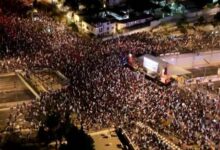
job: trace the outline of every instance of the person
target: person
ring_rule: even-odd
[[[135,72],[120,64],[120,52],[126,55],[129,53],[136,55],[153,52],[157,54],[173,52],[177,50],[181,53],[190,52],[193,50],[188,44],[193,42],[193,48],[200,49],[200,45],[205,45],[210,42],[205,33],[201,32],[198,37],[188,34],[184,35],[184,39],[178,39],[174,40],[158,35],[151,35],[145,32],[106,41],[102,41],[94,38],[84,38],[73,32],[59,23],[54,21],[43,12],[38,12],[39,19],[32,21],[29,17],[24,18],[16,14],[0,16],[0,23],[5,30],[5,35],[2,34],[0,39],[11,51],[1,51],[1,72],[9,72],[17,69],[28,70],[27,75],[31,75],[32,71],[38,68],[48,68],[61,71],[70,81],[69,86],[56,90],[51,90],[47,93],[41,93],[40,100],[32,100],[30,105],[17,106],[9,120],[8,126],[12,129],[18,125],[22,128],[29,127],[32,129],[38,129],[46,126],[45,121],[46,117],[53,112],[59,113],[60,117],[61,123],[68,119],[67,115],[74,113],[77,114],[75,123],[79,123],[83,120],[82,126],[89,131],[94,131],[111,127],[123,127],[128,133],[132,140],[141,150],[149,146],[144,143],[148,143],[150,147],[154,147],[158,149],[168,149],[166,145],[156,136],[151,133],[146,129],[138,127],[134,122],[141,122],[152,127],[157,131],[165,135],[175,135],[180,139],[177,143],[180,147],[184,145],[197,144],[204,150],[208,144],[207,138],[217,145],[219,143],[220,135],[220,129],[218,126],[218,120],[213,123],[213,118],[220,115],[219,109],[214,109],[219,103],[219,98],[213,98],[204,94],[198,90],[192,91],[185,89],[179,89],[176,85],[166,87],[160,86],[152,81],[146,79],[142,73]],[[52,29],[51,33],[45,32],[45,30],[48,26]],[[26,123],[21,125],[19,119],[24,119]],[[219,37],[213,39],[218,43]],[[217,43],[214,47],[220,47]]]

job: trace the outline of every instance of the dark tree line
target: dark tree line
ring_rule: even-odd
[[[64,122],[62,121],[61,123],[61,120],[60,115],[54,112],[52,114],[48,115],[45,121],[45,126],[40,127],[38,134],[38,136],[37,136],[40,142],[41,143],[45,143],[43,144],[47,145],[52,141],[56,141],[56,145],[58,144],[57,141],[59,141],[60,146],[60,150],[73,150],[71,149],[78,150],[83,150],[81,149],[90,150],[94,150],[94,142],[92,138],[87,134],[84,132],[83,128],[78,129],[78,128],[71,123],[69,118],[69,114],[67,114]],[[63,138],[65,138],[67,142],[67,144],[61,144]]]
[[[214,17],[214,18],[216,21],[220,21],[220,12],[218,12]]]
[[[5,13],[17,13],[21,15],[25,14],[27,11],[28,10],[33,7],[32,6],[33,1],[28,2],[30,1],[27,2],[27,4],[25,1],[21,0],[0,0],[0,6],[1,10]]]
[[[37,134],[36,138],[29,140],[24,137],[18,132],[13,132],[13,131],[5,136],[0,144],[0,149],[5,150],[35,150],[43,148],[47,148],[48,144],[54,141],[55,141],[56,145],[55,146],[57,150],[58,148],[58,144],[60,145],[59,148],[61,150],[94,150],[94,142],[92,138],[81,128],[80,129],[75,126],[70,122],[69,115],[67,114],[66,119],[63,123],[60,119],[60,115],[54,112],[47,116],[47,117],[44,121],[45,125],[40,127]],[[67,142],[67,144],[63,144],[62,141],[64,138]]]

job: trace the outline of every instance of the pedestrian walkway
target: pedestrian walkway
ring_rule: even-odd
[[[95,136],[96,135],[103,134],[111,132],[115,132],[115,128],[109,128],[111,129],[106,129],[95,132],[92,132],[88,134],[91,136]]]
[[[15,76],[15,73],[13,72],[9,73],[2,73],[1,72],[0,77],[2,77]]]

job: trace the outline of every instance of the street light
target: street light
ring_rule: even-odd
[[[207,67],[205,67],[204,70],[204,79],[205,81],[206,71]],[[211,64],[204,58],[203,59],[207,64]]]

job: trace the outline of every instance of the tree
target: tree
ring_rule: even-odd
[[[205,5],[209,3],[209,1],[207,0],[192,0],[192,2],[194,2],[199,8],[203,8]]]
[[[60,147],[60,149],[70,150],[74,149],[75,150],[94,150],[94,142],[92,138],[83,131],[83,129],[79,129],[71,123],[70,116],[71,115],[67,112],[65,116],[65,118],[61,123],[61,119],[60,114],[61,113],[53,112],[49,115],[47,116],[43,124],[45,125],[41,127],[40,126],[38,133],[38,138],[40,143],[45,143],[45,145],[46,145],[53,141],[56,141],[56,146],[58,146],[57,140],[61,142],[64,137],[67,141],[67,144],[62,144]]]
[[[202,16],[198,18],[198,22],[199,24],[203,24],[205,22],[205,18]]]
[[[40,143],[44,143],[45,145],[49,144],[50,141],[48,133],[43,126],[41,126],[38,131],[37,138],[38,139]]]
[[[94,142],[92,138],[81,129],[79,129],[75,126],[74,125],[70,125],[67,129],[65,137],[67,141],[67,144],[65,145],[63,145],[59,148],[61,149],[70,150],[74,149],[75,150],[94,150]]]
[[[187,28],[186,30],[185,25],[187,25],[187,21],[186,16],[182,16],[182,18],[178,21],[177,26],[179,28],[180,32],[185,33],[183,34],[187,33]]]
[[[136,1],[132,0],[127,0],[127,5],[136,10],[137,11],[142,11],[148,9],[152,9],[160,7],[159,6],[155,4],[154,4],[148,0],[147,1],[143,0],[134,0]]]
[[[41,126],[38,131],[37,137],[40,143],[45,143],[43,144],[48,145],[50,142],[55,140],[56,142],[56,147],[57,145],[57,140],[61,138],[58,136],[58,132],[60,127],[60,114],[55,112],[52,112],[50,115],[46,116],[46,118],[44,124],[46,126]]]
[[[164,6],[162,10],[166,13],[170,13],[169,14],[171,13],[171,9],[167,6],[165,6],[165,8]]]
[[[34,9],[37,5],[37,0],[34,0],[33,3],[33,4]]]
[[[46,120],[45,124],[48,128],[52,130],[58,126],[60,121],[60,114],[53,112],[52,114],[48,115]]]
[[[67,5],[71,7],[72,9],[77,10],[79,9],[79,1],[77,0],[65,0],[64,5]]]
[[[214,18],[216,21],[220,21],[220,12],[218,12],[214,17]]]
[[[21,14],[21,15],[25,13],[32,8],[32,0],[0,0],[0,8],[1,8],[3,12],[11,12]]]
[[[28,143],[31,141],[27,141],[26,138],[19,133],[17,132],[12,132],[8,134],[3,136],[3,141],[2,141],[0,149],[3,150],[38,150],[40,149],[40,145],[35,143]]]
[[[98,10],[102,9],[102,4],[100,0],[83,0],[81,1],[83,5],[85,5],[87,10]]]
[[[15,133],[13,132],[9,134],[4,137],[4,141],[2,145],[2,149],[5,150],[3,149],[7,150],[22,149],[22,142],[21,138],[20,138],[18,133]]]

